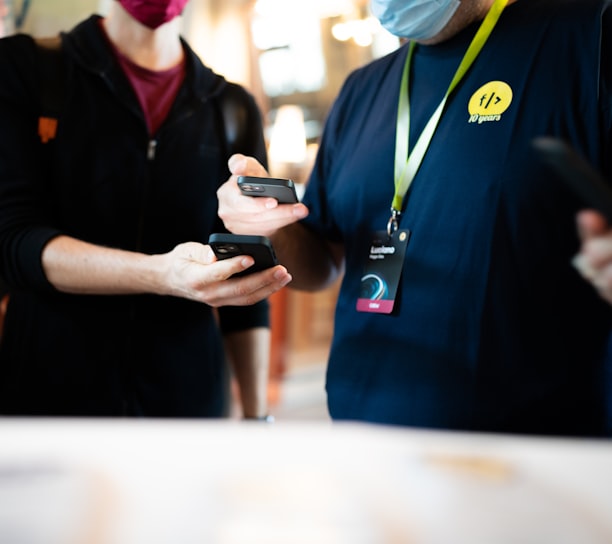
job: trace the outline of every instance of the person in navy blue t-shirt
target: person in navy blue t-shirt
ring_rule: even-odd
[[[448,0],[423,2],[372,0],[372,11],[386,28],[407,41],[398,50],[353,72],[347,79],[327,119],[317,158],[302,204],[276,206],[275,200],[241,197],[234,175],[266,173],[252,158],[236,155],[229,160],[233,175],[219,191],[219,213],[229,231],[270,235],[280,259],[293,276],[293,288],[308,290],[322,289],[343,273],[326,379],[329,412],[333,419],[456,430],[576,436],[608,436],[612,430],[611,368],[608,348],[612,310],[571,263],[581,247],[575,220],[584,206],[534,150],[534,140],[544,135],[562,139],[582,154],[608,178],[612,180],[612,3],[607,0]]]

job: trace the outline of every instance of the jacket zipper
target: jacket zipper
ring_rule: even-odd
[[[147,158],[149,161],[153,161],[155,159],[156,153],[157,144],[157,140],[153,139],[149,141],[148,145],[147,154]]]
[[[136,250],[138,251],[142,250],[142,246],[144,233],[144,228],[146,208],[147,208],[150,185],[152,181],[152,173],[153,163],[156,157],[156,152],[158,143],[157,139],[153,138],[148,141],[146,153],[147,160],[149,164],[149,174],[148,179],[145,180],[142,189],[140,212],[138,223],[138,227],[136,242]]]
[[[145,181],[142,190],[142,196],[140,205],[136,239],[136,251],[141,251],[143,243],[145,220],[145,216],[148,200],[149,186],[152,181],[152,173],[153,163],[156,157],[157,139],[150,139],[147,144],[146,155],[148,163],[149,176]],[[136,400],[133,395],[124,394],[123,405],[123,415],[128,416],[133,416],[136,411]],[[124,392],[131,391],[135,378],[128,369],[123,369],[123,378],[127,383],[124,387]],[[131,300],[129,306],[129,318],[132,323],[137,319],[136,312],[136,304],[134,300]],[[128,340],[128,349],[131,353],[132,358],[139,356],[133,352],[133,347],[130,336]]]

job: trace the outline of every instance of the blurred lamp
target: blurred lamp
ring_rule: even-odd
[[[271,133],[269,143],[269,157],[271,162],[301,165],[307,160],[307,152],[306,137],[303,111],[301,107],[297,105],[282,105],[277,110],[274,123],[271,129]]]

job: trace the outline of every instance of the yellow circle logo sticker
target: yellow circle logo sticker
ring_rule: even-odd
[[[501,115],[508,109],[511,104],[513,96],[512,90],[508,84],[502,81],[491,81],[479,88],[472,96],[469,102],[468,109],[470,115],[469,122],[481,124],[481,123],[501,120]]]

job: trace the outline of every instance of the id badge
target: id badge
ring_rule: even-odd
[[[364,270],[361,280],[359,297],[357,301],[357,311],[364,312],[390,314],[393,310],[395,299],[404,262],[404,258],[410,234],[410,230],[396,230],[391,237],[386,231],[375,232],[372,238],[368,248]]]

